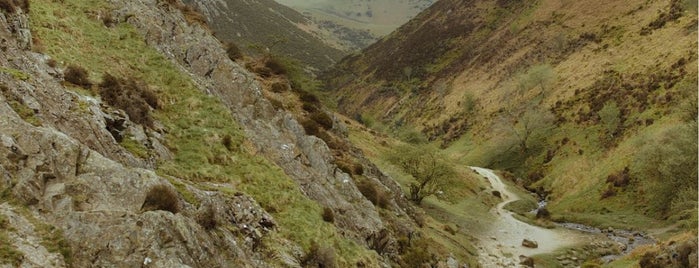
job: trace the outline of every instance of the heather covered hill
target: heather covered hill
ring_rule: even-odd
[[[696,233],[697,215],[697,5],[695,1],[469,1],[441,0],[386,37],[357,54],[349,56],[323,75],[326,87],[335,97],[339,111],[371,128],[414,142],[422,139],[437,145],[464,165],[482,166],[508,171],[512,180],[546,198],[551,219],[558,222],[571,221],[605,228],[610,226],[646,230],[669,226]]]

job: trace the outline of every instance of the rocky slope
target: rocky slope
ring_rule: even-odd
[[[335,266],[362,265],[370,267],[401,263],[399,237],[411,236],[416,227],[414,209],[402,196],[399,186],[357,153],[353,153],[365,171],[361,177],[388,194],[389,203],[378,209],[357,189],[355,178],[337,167],[335,156],[323,140],[307,134],[291,113],[273,106],[265,97],[260,79],[229,59],[219,41],[197,23],[188,23],[181,3],[170,1],[74,1],[33,3],[30,7],[4,9],[0,16],[3,53],[0,57],[0,142],[0,187],[1,263],[11,266],[34,267],[96,266],[213,267],[236,266],[251,267],[316,265]],[[107,102],[105,88],[120,84],[151,88],[158,99],[138,115]],[[79,83],[69,71],[76,64],[89,69],[81,81],[102,79],[101,83]],[[108,84],[107,73],[130,78],[135,84],[116,79]],[[150,115],[154,120],[151,124],[136,120]],[[333,217],[320,215],[324,207]]]

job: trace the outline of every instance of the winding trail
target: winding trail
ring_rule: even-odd
[[[499,177],[492,170],[476,167],[471,167],[474,171],[488,179],[494,190],[500,192],[503,200],[490,212],[497,216],[493,222],[489,223],[490,227],[478,237],[480,241],[479,251],[479,261],[483,267],[518,267],[519,255],[530,256],[543,253],[549,253],[563,247],[572,246],[583,242],[590,241],[590,237],[582,233],[563,228],[549,229],[531,225],[518,220],[512,216],[512,212],[508,211],[503,208],[506,204],[521,199],[509,190]],[[521,245],[524,238],[538,242],[538,248],[526,248]]]

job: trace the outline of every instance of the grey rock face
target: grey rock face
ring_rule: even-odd
[[[144,35],[147,43],[155,47],[163,54],[187,71],[202,90],[221,99],[244,130],[248,139],[254,144],[259,153],[276,163],[288,176],[296,181],[303,192],[321,205],[342,212],[335,215],[335,224],[349,237],[362,244],[367,245],[366,238],[387,228],[374,207],[359,191],[349,175],[339,170],[333,162],[334,158],[330,150],[324,142],[316,137],[306,135],[302,127],[289,112],[274,109],[267,99],[262,95],[261,88],[254,75],[228,59],[219,41],[202,28],[183,25],[181,15],[168,6],[155,7],[155,3],[127,3],[116,0],[112,1],[123,7],[117,14],[135,14],[126,20]],[[392,208],[399,217],[408,218],[403,208],[395,205]],[[383,176],[377,176],[377,173],[369,173],[370,178],[382,182],[391,180]],[[391,181],[390,191],[400,194],[400,189]],[[408,229],[413,225],[407,219],[404,223]],[[401,195],[394,195],[399,200]]]
[[[11,191],[13,199],[18,203],[29,207],[29,212],[19,213],[7,203],[1,205],[0,213],[10,218],[12,244],[26,257],[21,261],[28,266],[57,267],[65,266],[62,259],[47,251],[46,247],[36,243],[36,224],[25,224],[31,219],[60,227],[72,253],[73,265],[77,267],[99,266],[140,266],[148,258],[150,267],[222,267],[234,262],[244,267],[266,267],[253,250],[265,234],[273,230],[275,223],[273,218],[261,209],[255,201],[243,195],[228,197],[215,192],[204,192],[193,187],[189,188],[202,204],[213,204],[215,221],[234,227],[213,232],[208,231],[197,222],[198,208],[181,200],[185,209],[176,214],[166,211],[140,211],[150,186],[158,184],[170,185],[168,181],[145,169],[126,167],[103,156],[62,133],[50,128],[34,127],[21,120],[6,103],[0,103],[0,166],[3,176],[2,191]]]

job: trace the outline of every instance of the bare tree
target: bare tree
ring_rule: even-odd
[[[438,193],[444,190],[447,181],[456,174],[452,167],[442,160],[436,149],[426,146],[420,146],[418,147],[404,147],[397,150],[393,158],[393,162],[399,166],[402,170],[412,176],[416,180],[410,184],[409,199],[419,205],[424,198]]]
[[[547,133],[553,128],[555,119],[552,113],[545,109],[530,107],[525,110],[520,114],[515,114],[514,112],[505,110],[505,116],[504,120],[506,129],[509,130],[510,134],[516,138],[518,147],[522,152],[526,153],[537,142],[544,138]]]

